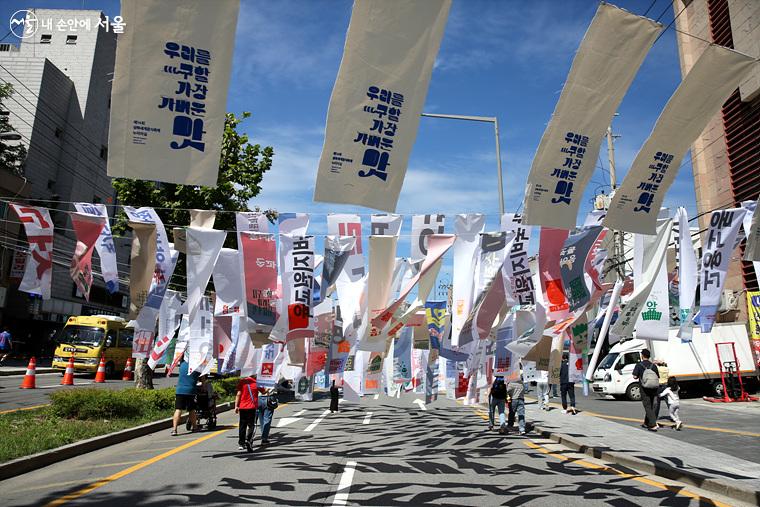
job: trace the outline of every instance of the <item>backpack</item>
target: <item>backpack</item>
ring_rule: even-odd
[[[656,389],[659,385],[659,375],[652,370],[651,365],[645,368],[642,374],[641,379],[641,386],[646,389]]]
[[[506,384],[503,382],[495,382],[492,388],[491,394],[494,399],[506,399],[507,391]]]

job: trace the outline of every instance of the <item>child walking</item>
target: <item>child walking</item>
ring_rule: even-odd
[[[676,378],[670,375],[667,382],[667,386],[662,391],[659,396],[666,399],[668,405],[669,415],[675,424],[675,429],[681,431],[682,423],[679,416],[680,401],[679,394],[679,387]]]

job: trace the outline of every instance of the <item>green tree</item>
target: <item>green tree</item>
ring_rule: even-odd
[[[13,86],[9,83],[0,84],[0,167],[13,173],[19,175],[23,174],[23,166],[27,153],[26,147],[17,140],[9,139],[13,134],[17,134],[16,129],[9,123],[9,113],[4,104],[4,99],[10,98],[13,93]]]
[[[264,173],[270,169],[274,152],[272,147],[262,147],[258,144],[250,144],[248,134],[238,132],[239,123],[250,117],[250,112],[243,112],[239,117],[230,112],[226,116],[217,183],[216,187],[185,185],[121,178],[113,181],[119,204],[137,207],[144,206],[155,208],[171,235],[172,226],[187,226],[190,220],[189,209],[201,209],[231,212],[249,210],[248,201],[259,194]],[[137,387],[152,388],[152,375],[147,366],[147,361],[138,359],[135,366],[135,380]],[[235,213],[217,213],[215,228],[223,230],[235,230]],[[185,263],[181,257],[177,264],[173,286],[185,289]],[[125,214],[121,212],[114,227],[115,233],[123,233],[128,227]],[[226,245],[235,247],[236,242],[235,235],[229,234]],[[266,210],[271,221],[276,215],[274,211]]]

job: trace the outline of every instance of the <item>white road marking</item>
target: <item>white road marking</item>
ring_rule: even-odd
[[[343,506],[348,505],[348,500],[350,488],[353,478],[355,472],[355,468],[357,464],[355,461],[348,461],[346,465],[340,479],[338,487],[332,505],[335,506]]]
[[[330,409],[327,409],[313,422],[303,431],[310,432],[323,420],[326,415],[330,413]]]
[[[38,389],[46,389],[64,387],[73,387],[59,384],[54,384],[56,385],[41,386],[37,386]],[[74,386],[88,385],[94,384],[94,382],[76,382],[75,381]]]
[[[283,417],[278,419],[277,423],[276,428],[281,428],[298,421],[302,418],[298,417]]]
[[[378,400],[379,398],[379,393],[377,394],[375,394],[373,398],[374,400]]]
[[[423,400],[419,399],[415,399],[413,403],[416,403],[419,407],[421,410],[425,410],[426,411],[427,409]]]
[[[367,412],[364,419],[362,424],[368,424],[370,423],[370,419],[373,413],[374,412]]]
[[[302,410],[295,414],[294,413],[294,417],[298,417],[302,415],[306,412],[306,409],[302,409]]]

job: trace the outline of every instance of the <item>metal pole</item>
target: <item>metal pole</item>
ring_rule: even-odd
[[[625,275],[625,268],[624,233],[621,231],[614,230],[614,256],[617,266],[617,273],[622,279]],[[617,189],[616,179],[615,157],[614,150],[614,136],[610,125],[606,132],[610,178],[611,194]]]
[[[623,286],[623,281],[618,278],[613,288],[611,298],[606,312],[601,330],[596,342],[593,354],[589,362],[585,378],[589,382],[593,381],[593,377],[599,358],[602,345],[607,336],[615,306],[620,296]]]
[[[471,121],[490,123],[494,124],[496,147],[497,167],[498,191],[500,211],[503,215],[505,208],[503,190],[503,183],[499,136],[498,121],[497,117],[487,117],[479,116],[459,115],[428,113],[421,113],[421,116],[426,117],[458,120]]]

